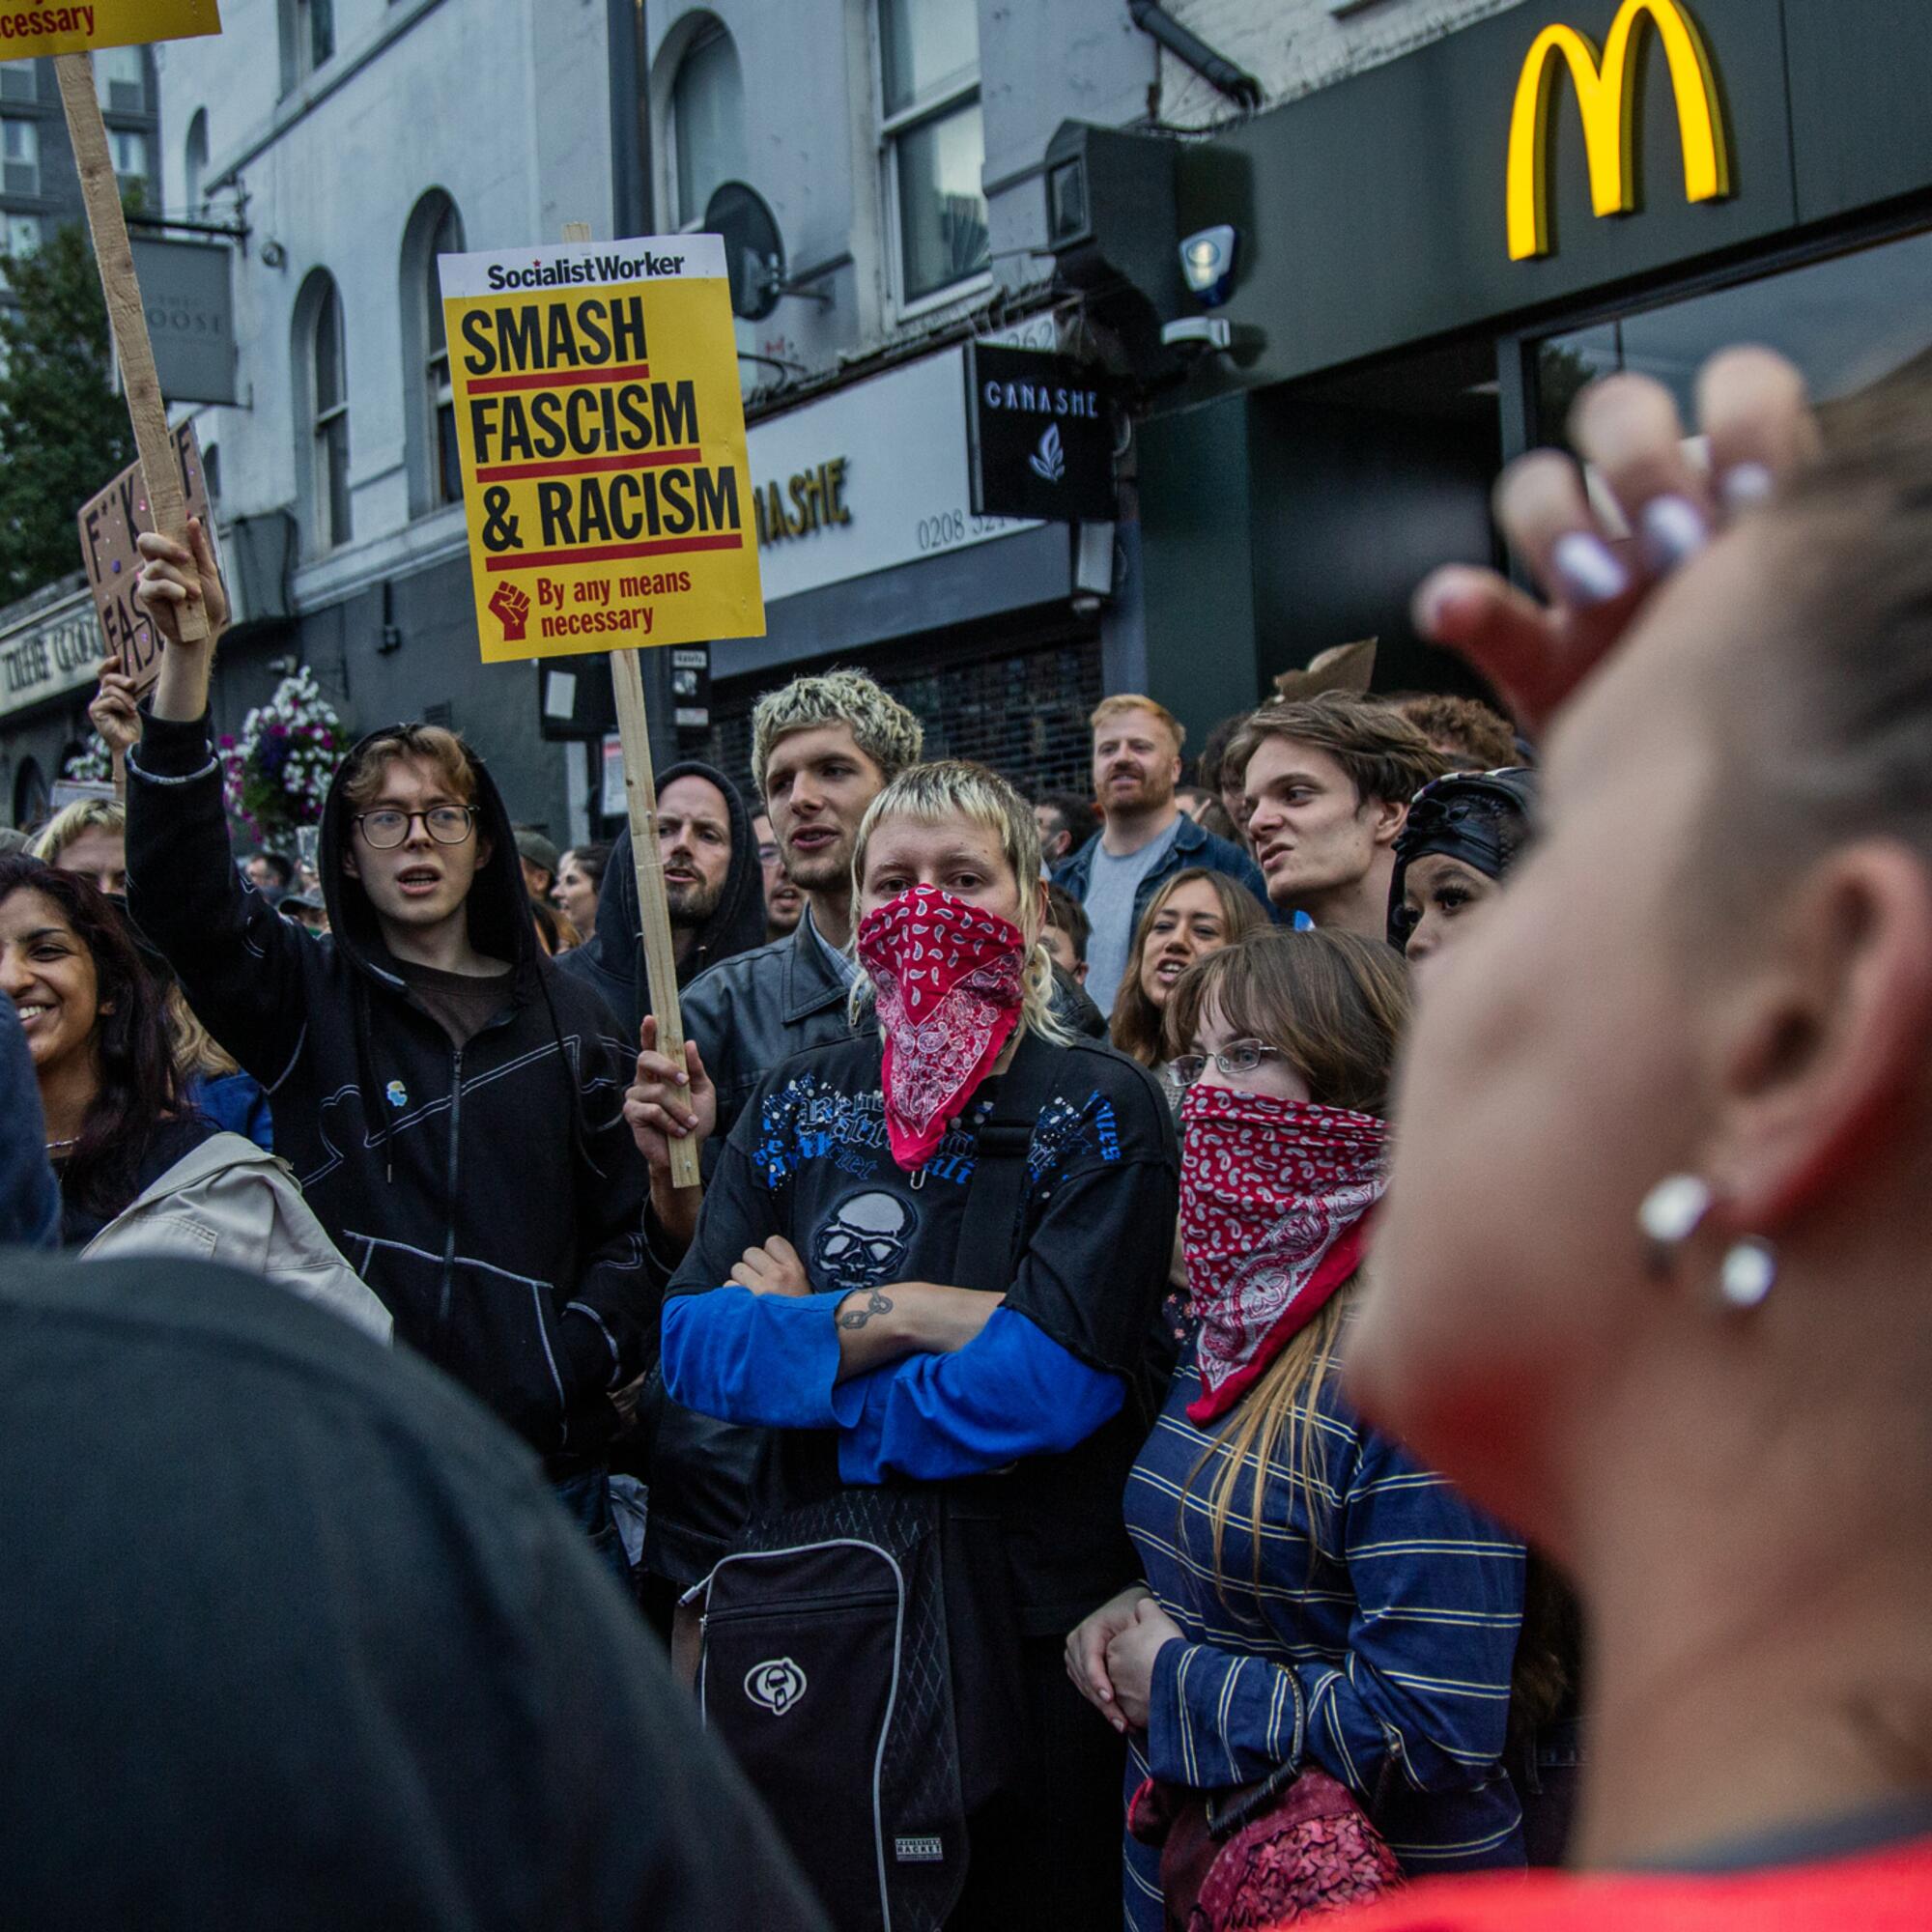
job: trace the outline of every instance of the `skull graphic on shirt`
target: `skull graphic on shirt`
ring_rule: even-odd
[[[842,1199],[813,1237],[810,1260],[814,1276],[843,1291],[870,1289],[883,1283],[904,1278],[904,1266],[916,1219],[909,1205],[892,1194],[873,1191],[851,1194]]]

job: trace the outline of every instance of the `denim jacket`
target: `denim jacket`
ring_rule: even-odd
[[[1136,895],[1129,931],[1137,930],[1141,918],[1166,879],[1182,870],[1197,867],[1223,873],[1248,889],[1276,923],[1289,923],[1289,917],[1271,907],[1263,874],[1253,859],[1240,847],[1209,833],[1183,812],[1169,849],[1142,879]],[[1096,835],[1054,871],[1053,882],[1084,904],[1090,887],[1094,858],[1103,834]]]

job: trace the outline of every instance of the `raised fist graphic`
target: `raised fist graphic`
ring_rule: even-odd
[[[503,626],[503,641],[521,641],[525,639],[530,604],[528,597],[508,582],[498,586],[488,607]]]

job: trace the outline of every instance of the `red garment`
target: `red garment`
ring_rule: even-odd
[[[1923,1932],[1932,1925],[1932,1837],[1923,1837],[1869,1854],[1747,1873],[1713,1875],[1577,1876],[1546,1871],[1505,1878],[1445,1878],[1424,1882],[1371,1907],[1349,1911],[1336,1920],[1337,1932]]]
[[[882,1071],[889,1140],[895,1162],[907,1173],[922,1167],[990,1069],[1016,1026],[1023,1005],[1024,934],[1007,919],[936,888],[918,885],[866,916],[858,929],[857,956],[872,980],[884,1039]]]
[[[1360,1264],[1368,1214],[1385,1188],[1386,1129],[1381,1120],[1357,1112],[1196,1084],[1184,1095],[1180,1225],[1193,1312],[1199,1322],[1198,1356],[1204,1394],[1186,1412],[1201,1427],[1231,1410],[1296,1332],[1307,1324]]]

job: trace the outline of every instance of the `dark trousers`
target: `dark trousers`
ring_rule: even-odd
[[[629,1599],[634,1596],[633,1577],[611,1508],[608,1468],[601,1465],[553,1482],[553,1492],[570,1518],[583,1530],[600,1558],[605,1561]]]
[[[1015,1787],[985,1805],[969,1821],[970,1867],[962,1897],[948,1920],[949,1932],[1018,1932],[1032,1925],[1071,1932],[1116,1932],[1122,1918],[1122,1786],[1124,1769],[1124,1744],[1072,1687],[1065,1673],[1062,1639],[1029,1638],[1024,1645],[1022,1679],[1032,1748]]]

